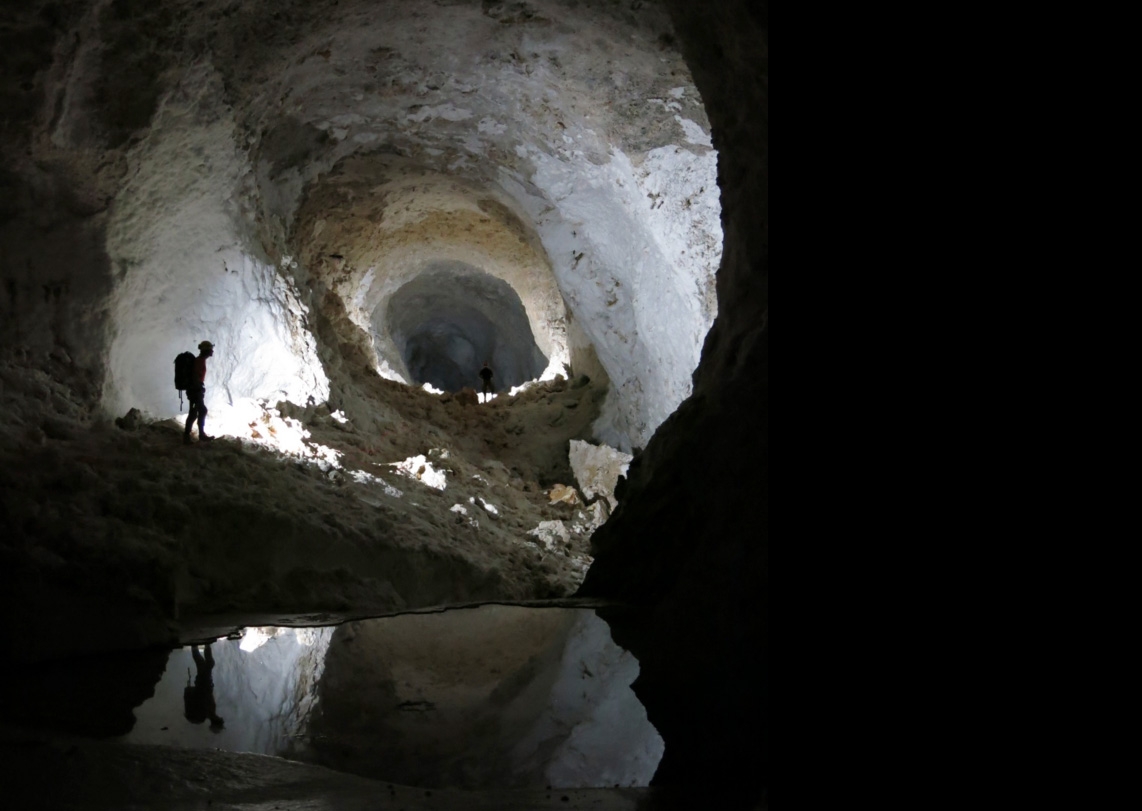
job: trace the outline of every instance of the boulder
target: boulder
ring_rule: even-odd
[[[548,493],[550,504],[562,503],[570,506],[574,506],[580,504],[580,499],[574,487],[570,487],[562,484],[555,484]]]
[[[116,426],[122,430],[133,431],[138,428],[142,420],[142,414],[138,408],[132,408],[123,416],[115,419]]]
[[[588,499],[599,497],[605,498],[612,512],[618,505],[614,493],[616,484],[620,476],[626,475],[628,467],[634,456],[605,445],[594,445],[578,440],[570,440],[569,461],[583,495]]]

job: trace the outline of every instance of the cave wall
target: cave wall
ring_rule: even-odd
[[[116,416],[135,406],[158,417],[179,414],[180,404],[172,385],[173,359],[181,351],[193,351],[203,339],[215,345],[205,400],[211,409],[243,399],[288,400],[303,404],[311,397],[319,403],[328,397],[330,386],[316,355],[316,342],[306,326],[306,308],[292,279],[276,267],[257,240],[253,220],[249,156],[238,145],[235,121],[218,73],[208,65],[197,65],[182,72],[148,125],[146,137],[128,153],[129,170],[111,208],[106,245],[113,266],[119,270],[110,299],[112,329],[103,399],[104,407]]]
[[[106,366],[103,349],[111,326],[108,310],[113,281],[111,262],[105,247],[109,205],[123,168],[120,163],[91,153],[120,132],[126,110],[110,110],[89,120],[84,128],[72,126],[72,111],[82,100],[67,94],[61,64],[77,65],[90,58],[78,39],[66,35],[88,15],[82,2],[64,2],[47,6],[6,4],[0,13],[0,191],[0,357],[23,361],[33,356],[89,403],[98,397]],[[112,88],[106,82],[91,92],[110,93]]]
[[[0,357],[46,369],[80,396],[93,416],[103,408],[117,416],[134,406],[156,416],[174,416],[181,406],[173,386],[172,357],[208,338],[219,348],[206,397],[212,406],[242,397],[324,399],[329,391],[304,322],[304,306],[259,244],[248,202],[250,170],[221,77],[194,32],[191,17],[203,3],[65,0],[6,5],[0,13],[0,118]]]
[[[685,54],[707,106],[717,150],[726,240],[718,282],[720,314],[707,338],[693,394],[661,428],[632,466],[612,519],[592,538],[595,561],[580,593],[623,600],[641,608],[608,614],[616,641],[632,650],[643,668],[634,687],[668,746],[654,782],[661,784],[719,784],[768,789],[768,4],[735,2],[704,6],[670,0]]]
[[[92,210],[64,183],[44,172],[32,172],[31,178],[0,172],[0,356],[12,356],[21,361],[33,356],[41,364],[47,358],[55,374],[89,402],[99,395],[106,368],[106,359],[102,350],[111,328],[110,306],[113,283],[111,261],[106,249],[107,214],[104,210]]]

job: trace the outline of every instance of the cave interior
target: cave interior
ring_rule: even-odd
[[[13,684],[0,701],[0,772],[26,808],[564,808],[768,807],[768,14],[765,0],[202,0],[29,0],[0,9],[0,502],[2,599],[13,629],[0,659]],[[207,441],[192,424],[172,378],[174,356],[211,341],[204,379]],[[493,397],[477,397],[483,363],[493,369]]]

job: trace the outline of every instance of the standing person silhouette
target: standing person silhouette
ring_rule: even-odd
[[[483,365],[479,372],[482,382],[482,392],[484,396],[484,402],[487,402],[489,393],[495,393],[492,385],[493,373],[486,360]]]
[[[204,426],[208,410],[204,404],[206,367],[206,360],[213,355],[213,344],[208,341],[202,341],[199,345],[199,354],[194,363],[194,380],[186,391],[189,404],[189,408],[184,433],[184,444],[190,444],[192,427],[197,420],[199,441],[209,441],[214,438],[206,434]]]

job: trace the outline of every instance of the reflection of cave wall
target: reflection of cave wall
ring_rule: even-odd
[[[314,705],[332,629],[267,629],[249,628],[243,641],[223,639],[211,644],[214,666],[211,673],[216,714],[223,719],[222,729],[211,729],[208,722],[193,723],[185,717],[184,691],[199,671],[188,647],[171,651],[161,679],[154,687],[153,696],[134,711],[137,722],[125,740],[132,743],[173,745],[194,748],[218,748],[230,751],[292,756],[301,743]],[[254,648],[251,641],[263,643]]]
[[[395,783],[436,787],[571,787],[647,785],[662,754],[662,743],[628,686],[639,670],[636,660],[612,642],[607,626],[589,610],[533,609],[505,606],[487,606],[477,609],[348,623],[335,631],[326,660],[318,713],[311,728],[316,762]]]
[[[548,362],[536,345],[526,314],[518,296],[506,282],[459,263],[428,269],[398,290],[388,302],[385,322],[414,383],[428,382],[446,391],[456,391],[465,386],[473,387],[479,382],[475,372],[487,360],[495,372],[497,389],[506,389],[540,377]]]

